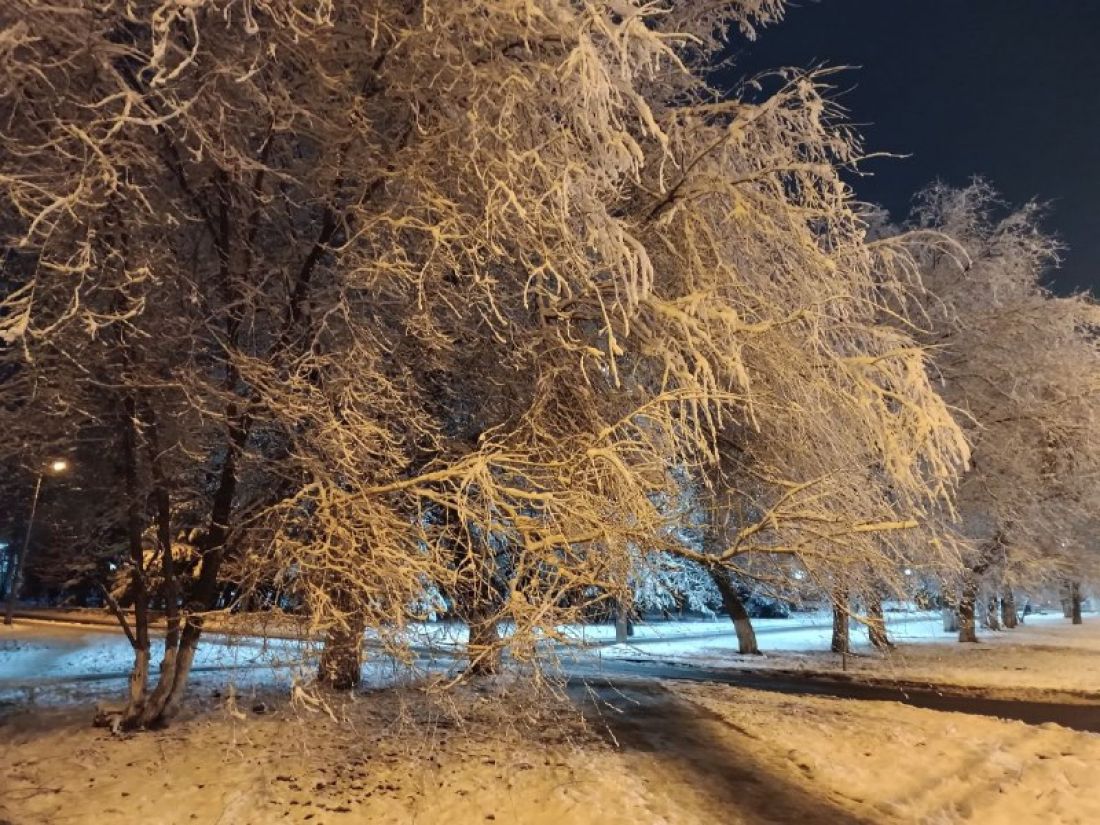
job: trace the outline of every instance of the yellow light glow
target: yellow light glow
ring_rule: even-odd
[[[58,459],[51,462],[50,467],[51,471],[55,473],[61,473],[67,470],[69,465],[67,461],[62,459]]]

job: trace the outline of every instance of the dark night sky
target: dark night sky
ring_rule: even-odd
[[[1070,246],[1061,269],[1050,274],[1054,287],[1061,292],[1090,288],[1100,295],[1100,0],[820,0],[798,0],[783,22],[764,30],[755,44],[738,44],[737,75],[780,66],[843,65],[861,67],[834,78],[841,100],[866,140],[866,150],[911,154],[910,158],[870,161],[864,168],[875,176],[854,181],[859,197],[885,205],[896,217],[907,213],[912,193],[937,177],[957,186],[979,173],[1015,204],[1033,198],[1051,203],[1046,226]]]

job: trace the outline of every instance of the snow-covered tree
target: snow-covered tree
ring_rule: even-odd
[[[1100,318],[1096,305],[1086,296],[1056,297],[1041,286],[1045,270],[1057,261],[1058,244],[1039,228],[1040,210],[1034,203],[1011,212],[998,202],[990,186],[980,181],[960,190],[934,185],[920,199],[914,223],[918,229],[944,232],[956,240],[961,249],[925,255],[921,274],[927,291],[921,302],[927,330],[921,338],[934,349],[944,397],[955,407],[973,445],[973,460],[960,488],[957,516],[946,519],[945,532],[961,541],[965,570],[958,599],[961,640],[974,641],[975,605],[1000,598],[1012,604],[1012,588],[1049,577],[1066,578],[1075,561],[1086,562],[1090,553],[1064,552],[1095,497],[1100,439],[1096,407],[1100,385],[1100,356],[1094,331]]]
[[[721,604],[721,597],[708,571],[699,564],[666,552],[656,552],[639,559],[632,577],[633,588],[632,597],[633,604],[638,610],[666,613],[678,612],[685,610],[712,615]]]
[[[227,571],[245,582],[286,580],[330,642],[321,669],[333,685],[357,679],[359,632],[365,624],[399,629],[426,579],[456,596],[486,657],[498,654],[493,627],[505,614],[514,620],[516,648],[557,620],[546,608],[595,583],[626,582],[627,546],[657,528],[657,513],[645,504],[656,466],[704,447],[720,386],[672,359],[698,349],[676,326],[693,312],[682,273],[661,269],[642,240],[681,192],[649,181],[677,168],[670,137],[677,116],[656,114],[676,100],[701,96],[686,62],[715,48],[730,25],[749,31],[780,13],[778,1],[746,0],[676,7],[567,2],[393,6],[345,2],[77,3],[57,0],[8,4],[4,13],[2,222],[13,285],[4,298],[2,333],[29,440],[50,420],[71,434],[99,427],[118,462],[119,522],[126,525],[136,606],[134,679],[121,725],[141,725],[172,715],[183,691],[202,625]],[[182,505],[201,514],[199,579],[185,593],[175,573],[172,514]],[[149,581],[165,582],[169,632],[157,687],[147,695]],[[667,377],[665,381],[625,381],[619,365]],[[150,558],[142,540],[151,523],[160,549]],[[504,551],[485,540],[498,533],[509,538]],[[674,334],[668,353],[647,349]],[[425,510],[443,514],[426,529]]]
[[[283,589],[325,641],[319,673],[331,687],[356,683],[366,626],[403,659],[424,592],[434,587],[470,629],[470,671],[495,670],[505,643],[515,658],[536,661],[559,627],[598,602],[629,603],[640,555],[665,552],[724,575],[799,568],[829,592],[861,570],[877,581],[904,555],[918,515],[946,499],[967,447],[926,375],[924,351],[885,317],[908,286],[914,263],[903,244],[874,240],[838,170],[858,159],[857,141],[825,99],[825,74],[782,73],[729,96],[707,87],[706,65],[727,36],[778,18],[779,0],[701,3],[448,2],[430,5],[320,0],[99,2],[16,0],[0,13],[0,218],[11,279],[0,318],[6,388],[16,400],[2,412],[21,442],[96,433],[110,462],[136,615],[118,615],[136,651],[129,701],[111,720],[130,728],[168,719],[180,703],[205,620],[229,579],[238,591]],[[713,540],[699,550],[674,540],[667,507],[683,488],[673,466],[715,492]],[[168,627],[161,671],[150,691],[149,607],[164,602]],[[199,561],[194,581],[176,551],[183,533]]]

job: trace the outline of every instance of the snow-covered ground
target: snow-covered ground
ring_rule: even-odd
[[[733,636],[733,626],[728,618],[718,617],[711,619],[664,620],[658,619],[638,622],[634,626],[630,644],[708,636]],[[468,638],[466,625],[459,623],[412,623],[407,630],[408,636],[414,644],[454,647],[464,647]],[[766,634],[774,632],[788,634],[811,628],[829,627],[830,615],[822,613],[795,613],[785,619],[755,619],[754,624],[759,633]],[[557,631],[572,643],[583,646],[608,645],[614,643],[616,631],[614,624],[601,624],[560,626]],[[510,627],[502,625],[499,632],[507,636]]]
[[[168,729],[119,740],[87,726],[87,714],[58,711],[0,717],[0,821],[21,825],[110,822],[120,825],[257,825],[271,823],[447,823],[451,825],[705,825],[721,823],[828,823],[834,825],[913,823],[1089,823],[1100,821],[1100,794],[1095,793],[1100,736],[1063,729],[906,707],[892,703],[791,696],[713,685],[681,685],[573,695],[573,703],[538,702],[539,716],[519,701],[463,687],[454,697],[465,713],[461,721],[422,695],[372,694],[335,708],[335,718],[269,701],[262,714],[251,712],[251,701],[228,707],[225,698],[191,706],[189,716]]]
[[[35,825],[70,822],[157,823],[416,823],[548,825],[710,825],[714,823],[1023,823],[1088,823],[1100,821],[1100,794],[1096,793],[1100,735],[873,701],[789,695],[711,684],[639,684],[635,687],[577,689],[567,701],[498,696],[492,686],[463,686],[441,698],[414,691],[373,692],[345,700],[329,714],[290,705],[280,687],[313,668],[307,645],[289,641],[211,637],[201,649],[195,683],[183,719],[164,731],[143,733],[121,741],[89,726],[91,698],[120,691],[131,653],[122,636],[107,630],[23,621],[0,632],[0,823]],[[891,631],[900,646],[889,656],[874,655],[856,630],[857,653],[846,660],[849,675],[969,684],[989,693],[1021,686],[1062,691],[1100,688],[1100,618],[1090,614],[1078,628],[1056,615],[1029,617],[1027,625],[1010,632],[983,632],[979,645],[958,645],[932,614],[892,614]],[[839,669],[842,661],[827,651],[829,632],[825,616],[757,622],[764,657],[740,657],[724,621],[640,624],[632,644],[586,647],[587,660],[641,658],[720,666]],[[585,643],[612,641],[613,628],[587,629]],[[380,683],[384,664],[370,661],[367,678]],[[82,677],[113,675],[111,681],[81,681]]]
[[[0,625],[0,712],[13,705],[60,706],[120,696],[133,662],[133,652],[121,631],[109,627],[23,620],[10,627]],[[282,638],[262,638],[215,633],[206,635],[196,651],[189,691],[202,694],[224,694],[229,683],[243,691],[274,689],[284,691],[296,682],[309,682],[316,673],[318,647],[310,643]],[[364,666],[364,683],[375,685],[399,685],[418,677],[428,660],[421,660],[419,669],[405,667],[388,658],[368,658]],[[153,641],[154,668],[161,654],[159,637]]]
[[[23,619],[12,628],[0,626],[0,685],[40,680],[50,682],[81,677],[127,673],[132,661],[131,648],[119,629],[106,625],[89,626],[70,623]],[[195,665],[200,672],[207,668],[246,670],[274,667],[281,672],[311,665],[313,651],[308,643],[288,638],[214,634],[207,634],[198,650]],[[721,644],[724,637],[732,638],[732,626],[727,619],[707,621],[679,621],[639,623],[629,646],[613,646],[615,627],[604,625],[562,627],[561,632],[581,646],[603,645],[609,656],[623,655],[643,644],[659,650],[664,644],[680,644],[679,651],[700,650],[703,644]],[[827,632],[822,630],[829,618],[818,614],[799,614],[789,619],[757,620],[761,638],[784,649],[798,649],[815,644],[822,631],[828,647]],[[466,629],[457,623],[417,624],[409,628],[409,639],[427,654],[430,648],[459,653],[466,642]]]
[[[728,618],[713,621],[658,623],[638,626],[635,637],[628,642],[603,651],[604,656],[635,657],[638,653],[657,658],[675,658],[681,655],[708,652],[737,651],[737,640]],[[831,642],[832,622],[831,613],[797,613],[786,619],[754,619],[752,623],[762,651],[828,651]],[[955,639],[955,634],[943,633],[940,612],[912,611],[887,613],[886,618],[891,636],[902,642]],[[870,648],[866,628],[853,620],[851,635],[853,650]],[[600,627],[586,630],[590,637],[613,640],[614,628]],[[715,638],[705,639],[700,637],[713,633]]]
[[[959,713],[942,713],[893,703],[792,696],[703,685],[680,685],[677,692],[710,715],[690,729],[704,746],[708,739],[735,741],[747,752],[745,762],[766,776],[784,776],[790,787],[813,794],[821,803],[822,815],[775,817],[783,822],[952,823],[1088,823],[1100,821],[1100,794],[1096,793],[1100,736],[1049,725],[1034,726]]]
[[[50,682],[116,673],[125,674],[132,665],[133,657],[129,644],[120,632],[105,628],[23,621],[11,627],[0,627],[0,683],[28,683],[38,680]],[[242,670],[273,667],[291,667],[302,659],[301,646],[294,642],[279,640],[236,639],[230,642],[214,637],[198,647],[194,665],[200,670],[211,668]]]
[[[1077,692],[1100,696],[1100,615],[1086,614],[1083,626],[1073,626],[1059,614],[1031,615],[1025,624],[1008,631],[980,630],[978,644],[958,644],[956,634],[943,631],[939,613],[887,614],[888,629],[896,647],[886,655],[871,649],[864,630],[853,631],[853,656],[842,657],[829,652],[830,628],[810,626],[757,635],[763,656],[739,656],[735,637],[677,639],[642,645],[618,645],[600,650],[602,656],[721,667],[844,673],[853,678],[861,676],[983,689],[991,695],[1044,692],[1071,694]]]
[[[869,647],[865,628],[854,626],[852,633],[854,655],[843,658],[829,652],[831,621],[827,614],[796,614],[788,619],[759,619],[754,622],[763,656],[741,656],[728,619],[639,623],[630,642],[615,645],[613,625],[562,628],[582,646],[578,655],[588,660],[626,659],[725,667],[825,671],[847,670],[848,674],[962,685],[1055,690],[1100,691],[1100,639],[1094,615],[1088,615],[1084,627],[1074,627],[1057,614],[1030,615],[1027,624],[1009,632],[980,631],[980,644],[959,646],[954,633],[944,633],[939,613],[887,612],[888,630],[898,646],[888,655],[879,654]],[[0,627],[0,699],[12,699],[32,687],[64,687],[63,699],[116,687],[102,683],[106,675],[122,680],[132,664],[132,652],[122,633],[109,627],[91,627],[23,620],[12,627]],[[195,664],[197,680],[214,684],[230,679],[239,685],[288,685],[294,678],[308,679],[315,665],[316,646],[290,639],[209,634],[200,645]],[[413,629],[413,638],[421,648],[420,668],[427,666],[433,648],[440,650],[445,667],[447,654],[461,653],[466,635],[453,625],[427,625]],[[368,652],[365,677],[371,683],[390,683],[402,673],[388,659]]]
[[[0,626],[0,696],[34,685],[52,686],[110,675],[122,680],[132,664],[132,650],[119,629],[106,624],[92,626],[24,619],[11,628]],[[724,656],[724,651],[737,648],[732,626],[728,619],[638,622],[631,640],[627,645],[614,645],[614,625],[568,626],[559,630],[584,650],[595,648],[599,655],[614,658],[646,656],[674,659],[686,656]],[[316,653],[315,645],[291,638],[208,633],[199,647],[194,666],[199,679],[205,671],[231,671],[233,680],[242,685],[263,681],[283,685],[312,672]],[[769,650],[807,651],[829,649],[829,615],[800,612],[787,619],[758,619],[755,623],[762,647]],[[442,655],[461,653],[466,641],[466,630],[462,625],[447,623],[412,625],[408,631],[411,642],[426,660],[434,649]],[[391,678],[393,673],[384,660],[367,655],[367,677]],[[854,639],[866,641],[866,632],[855,630]],[[891,623],[892,628],[903,632],[904,622]],[[90,617],[75,613],[76,620],[87,621]],[[78,687],[70,684],[68,696]],[[95,692],[90,685],[85,692]]]

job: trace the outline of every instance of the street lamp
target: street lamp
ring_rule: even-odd
[[[29,549],[29,545],[40,492],[43,478],[46,474],[59,475],[67,471],[70,466],[65,459],[54,459],[42,467],[38,473],[27,527],[21,552],[15,556],[8,578],[8,586],[7,601],[4,620],[4,625],[11,625],[16,601],[22,586],[23,570]]]

